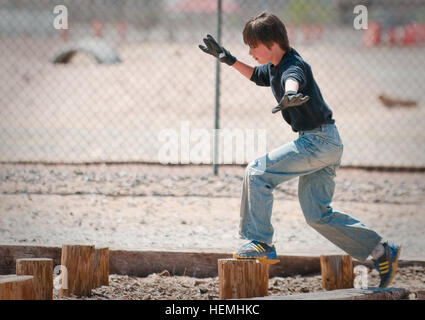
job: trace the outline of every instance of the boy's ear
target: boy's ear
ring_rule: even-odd
[[[270,46],[269,48],[270,50],[274,50],[281,47],[279,45],[278,43],[273,41]]]

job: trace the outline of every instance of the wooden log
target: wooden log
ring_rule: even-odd
[[[404,300],[409,298],[409,291],[404,288],[376,288],[370,287],[367,289],[358,289],[352,288],[327,291],[323,291],[304,293],[281,296],[279,295],[273,295],[265,297],[252,298],[258,300],[330,300]]]
[[[97,248],[99,249],[95,249],[94,269],[93,278],[93,288],[96,288],[104,285],[107,286],[109,285],[109,248]]]
[[[34,281],[34,276],[25,276],[9,275],[0,276],[0,300],[35,300]]]
[[[61,273],[65,272],[67,274],[62,278],[63,282],[59,291],[59,297],[74,295],[81,296],[90,296],[93,285],[94,255],[95,247],[94,245],[62,245],[61,264]]]
[[[322,287],[327,290],[332,290],[349,288],[353,288],[354,282],[354,278],[353,263],[351,257],[348,255],[321,255],[320,259],[322,282]]]
[[[248,260],[228,259],[218,259],[219,294],[219,299],[243,298],[260,297],[268,295],[269,265],[259,263],[255,260],[247,259]]]
[[[53,260],[46,258],[27,258],[23,259],[16,259],[16,275],[30,275],[34,276],[34,284],[35,300],[53,300]]]

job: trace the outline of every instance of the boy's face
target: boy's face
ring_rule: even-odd
[[[259,43],[257,47],[250,47],[249,52],[249,53],[258,63],[263,64],[264,64],[271,61],[273,45],[275,45],[275,43],[274,42],[271,49],[270,49],[265,45],[261,43]]]

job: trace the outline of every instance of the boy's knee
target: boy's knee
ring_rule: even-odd
[[[262,175],[265,173],[266,167],[266,157],[261,157],[259,158],[258,158],[249,163],[246,168],[245,173],[246,176],[257,176]]]
[[[257,187],[265,188],[268,190],[273,190],[273,186],[270,180],[269,181],[270,177],[268,177],[264,170],[264,168],[262,164],[261,159],[257,159],[248,164],[245,171],[245,176],[246,182],[247,180],[250,185],[254,185]]]
[[[249,180],[250,181],[261,179],[264,173],[264,170],[262,169],[260,161],[257,159],[248,164],[245,171],[245,175]]]

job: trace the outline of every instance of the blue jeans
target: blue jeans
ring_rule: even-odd
[[[294,141],[283,145],[250,163],[247,167],[244,176],[241,205],[239,234],[243,238],[272,244],[274,231],[271,221],[274,188],[283,182],[299,177],[298,194],[301,207],[307,223],[326,238],[351,256],[362,261],[366,260],[372,251],[382,238],[374,231],[368,228],[359,221],[346,213],[334,209],[330,206],[334,192],[335,184],[334,180],[335,172],[339,165],[343,151],[343,146],[337,128],[334,124],[325,124],[313,130],[300,132],[298,138]]]

